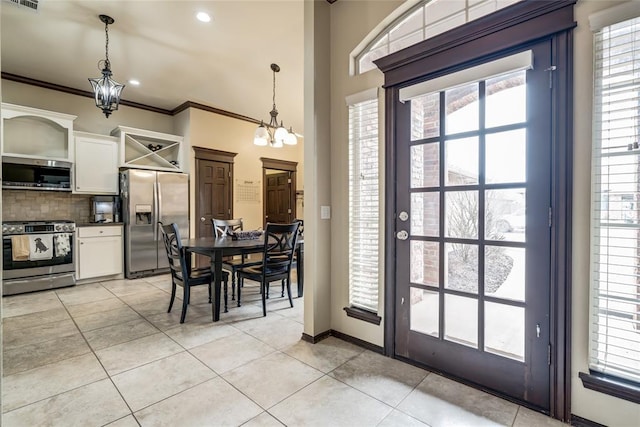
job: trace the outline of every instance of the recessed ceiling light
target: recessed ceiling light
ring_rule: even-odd
[[[210,15],[205,12],[198,12],[196,16],[196,17],[199,21],[204,22],[206,23],[211,21],[211,19]]]
[[[140,81],[135,79],[132,79],[128,80],[128,83],[134,86],[138,86],[140,85]]]

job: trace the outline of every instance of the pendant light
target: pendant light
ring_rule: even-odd
[[[105,36],[106,40],[105,51],[105,59],[98,62],[98,67],[100,70],[100,63],[104,62],[104,68],[101,70],[102,76],[98,78],[88,78],[93,88],[96,106],[101,109],[107,118],[112,112],[117,110],[119,105],[121,92],[125,86],[118,83],[111,78],[112,74],[108,54],[109,37],[108,36],[108,25],[115,23],[114,19],[106,15],[99,15],[99,20],[105,24]]]
[[[276,64],[272,63],[270,67],[273,73],[273,104],[272,109],[270,112],[270,120],[267,126],[262,120],[255,132],[254,139],[254,144],[258,146],[270,146],[276,148],[280,148],[286,145],[297,145],[297,137],[293,132],[291,126],[288,131],[283,125],[282,120],[279,124],[277,119],[278,113],[275,100],[276,84],[275,73],[280,72],[280,67]]]

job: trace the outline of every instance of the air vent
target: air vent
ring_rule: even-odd
[[[30,9],[34,11],[38,11],[39,3],[43,0],[4,0],[4,1],[12,4],[22,8]]]

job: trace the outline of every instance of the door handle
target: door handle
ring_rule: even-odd
[[[407,239],[409,236],[407,232],[408,231],[402,230],[398,232],[397,232],[396,236],[398,240],[403,240],[401,241],[407,240]]]
[[[202,217],[200,218],[201,222],[205,222],[206,221],[205,217]]]

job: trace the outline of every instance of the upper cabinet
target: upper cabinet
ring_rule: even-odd
[[[27,107],[10,104],[2,103],[1,114],[3,127],[1,149],[2,155],[54,160],[74,161],[73,128],[73,122],[76,116]]]
[[[75,160],[74,167],[75,175],[73,193],[100,194],[110,194],[117,195],[119,192],[118,169],[118,146],[119,142],[118,138],[81,132],[75,132]]]
[[[183,168],[183,137],[174,135],[139,129],[121,126],[119,126],[110,133],[120,138],[120,166],[125,167],[169,171],[182,172]]]

